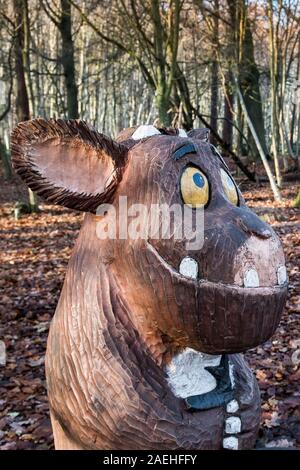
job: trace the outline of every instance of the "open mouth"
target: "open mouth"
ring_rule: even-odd
[[[181,272],[177,271],[174,267],[167,263],[152,245],[148,241],[147,246],[155,269],[166,272],[173,287],[175,296],[177,290],[185,289],[185,296],[194,300],[188,304],[192,306],[186,311],[182,305],[181,314],[195,324],[198,336],[200,351],[211,354],[221,354],[243,352],[264,342],[271,337],[277,328],[287,295],[287,278],[283,271],[279,269],[279,280],[280,284],[272,286],[258,286],[255,274],[250,272],[244,286],[214,282],[198,278],[197,267],[193,261],[187,263],[184,257],[180,264]]]

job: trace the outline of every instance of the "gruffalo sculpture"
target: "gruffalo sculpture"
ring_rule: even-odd
[[[81,121],[71,121],[38,119],[18,124],[12,135],[12,158],[15,169],[33,190],[50,202],[87,212],[70,261],[61,295],[49,334],[46,358],[46,373],[55,445],[56,449],[145,449],[149,450],[192,449],[246,449],[255,444],[260,418],[260,400],[257,382],[240,353],[265,341],[274,333],[284,306],[287,290],[287,279],[284,257],[280,242],[274,231],[249,210],[222,157],[209,142],[207,130],[184,131],[143,126],[123,131],[115,142]],[[107,202],[118,208],[120,196],[127,196],[128,204],[175,203],[188,206],[193,213],[204,208],[203,245],[198,251],[188,251],[183,240],[151,238],[146,239],[114,238],[98,239],[96,225],[105,223],[107,213],[95,215],[98,206]]]

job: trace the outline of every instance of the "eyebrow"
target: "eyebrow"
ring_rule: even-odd
[[[172,157],[174,160],[178,160],[184,156],[189,153],[197,153],[197,150],[194,144],[192,143],[187,143],[180,147],[174,152]]]

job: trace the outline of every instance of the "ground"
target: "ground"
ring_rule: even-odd
[[[44,370],[44,356],[49,325],[55,309],[70,254],[82,220],[82,214],[41,203],[41,214],[25,216],[15,221],[12,214],[14,204],[18,195],[25,192],[19,180],[8,183],[0,176],[0,213],[1,227],[0,250],[0,346],[6,345],[6,367],[0,365],[0,450],[11,449],[53,449],[53,440],[50,424]],[[284,202],[274,204],[268,184],[258,185],[241,182],[241,188],[249,206],[265,220],[272,225],[283,241],[286,257],[290,283],[288,301],[280,324],[275,335],[263,345],[250,351],[246,355],[257,378],[262,396],[262,417],[258,447],[289,447],[300,448],[300,278],[300,211],[292,206],[300,185],[299,181],[295,183],[285,183],[283,191]]]

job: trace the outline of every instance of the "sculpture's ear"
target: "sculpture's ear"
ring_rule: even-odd
[[[210,134],[210,130],[207,128],[202,128],[198,129],[193,129],[188,132],[188,137],[190,137],[196,139],[201,140],[205,142],[209,142]]]
[[[116,142],[93,129],[84,122],[77,120],[52,120],[37,119],[20,123],[12,133],[11,148],[13,166],[32,190],[53,204],[59,204],[74,209],[91,212],[95,212],[99,204],[111,202],[116,189],[122,177],[126,163],[128,150],[126,146]]]

